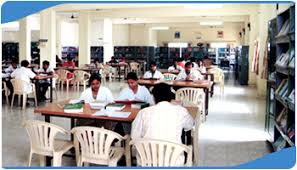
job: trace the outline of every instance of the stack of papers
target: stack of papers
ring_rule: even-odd
[[[92,102],[94,103],[89,103],[92,110],[93,109],[104,109],[105,107],[108,103]]]
[[[107,110],[103,109],[99,111],[98,111],[93,114],[93,116],[106,116],[110,117],[123,118],[128,118],[131,113],[132,112],[125,112],[119,111]]]

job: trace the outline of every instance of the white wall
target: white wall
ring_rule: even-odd
[[[2,31],[2,42],[19,42],[19,31]],[[31,33],[31,41],[34,41],[35,42],[39,40],[40,38],[40,34],[39,32],[41,31],[37,30],[32,30]]]
[[[113,45],[116,46],[127,46],[129,45],[130,35],[130,25],[128,24],[113,24]]]
[[[78,46],[79,42],[78,41],[78,23],[71,23],[62,21],[61,24],[61,45],[64,46]]]
[[[103,21],[95,21],[91,22],[91,32],[90,36],[91,35],[90,39],[91,43],[91,46],[103,46],[102,41],[103,43]],[[101,40],[98,39],[101,38]]]
[[[146,46],[148,43],[148,28],[144,25],[146,24],[132,24],[134,25],[130,25],[130,40],[129,45],[132,46]]]
[[[158,46],[162,46],[164,43],[173,42],[189,42],[193,45],[191,46],[195,46],[200,42],[204,43],[207,42],[228,42],[232,43],[236,45],[240,44],[241,40],[239,36],[239,32],[241,28],[242,23],[225,23],[223,27],[221,28],[200,27],[196,26],[188,27],[177,27],[171,28],[168,30],[161,30],[157,32],[157,36]],[[181,38],[177,39],[174,38],[174,33],[177,31],[181,32],[180,33],[180,37]],[[217,38],[217,31],[223,31],[223,38]],[[201,39],[197,39],[197,37],[201,37]]]

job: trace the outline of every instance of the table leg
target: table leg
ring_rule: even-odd
[[[50,101],[52,104],[53,98],[53,87],[52,84],[53,86],[53,81],[51,77],[50,80]]]
[[[51,166],[51,157],[47,156],[46,157],[46,166]],[[50,116],[48,115],[44,115],[45,117],[45,122],[50,123]]]
[[[37,99],[37,105],[38,105],[40,101],[39,100],[40,92],[39,94],[40,87],[39,86],[39,82],[37,79],[35,82],[35,91]]]
[[[119,80],[120,82],[121,76],[121,68],[122,67],[118,66],[118,70]]]
[[[206,94],[205,99],[205,115],[208,115],[208,111],[209,99],[209,89],[208,88],[204,88],[205,92],[205,96]]]

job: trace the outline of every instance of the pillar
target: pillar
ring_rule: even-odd
[[[251,85],[256,85],[257,81],[256,80],[256,73],[252,73],[251,71],[253,58],[254,56],[255,45],[255,40],[257,40],[258,36],[258,27],[259,29],[258,23],[259,21],[258,14],[251,14],[250,17],[250,22],[251,30],[249,32],[249,79],[248,84]],[[247,30],[246,32],[248,32]]]
[[[90,52],[90,29],[91,23],[88,12],[80,12],[78,22],[79,20],[79,57],[78,55],[79,66],[83,65],[84,64],[90,64],[90,57],[91,59]]]
[[[114,54],[113,44],[112,37],[113,39],[112,32],[112,21],[109,19],[104,19],[103,24],[103,44],[104,52],[103,61],[104,63],[110,61],[111,58]]]
[[[42,11],[40,14],[40,39],[43,40],[48,40],[45,42],[41,42],[40,45],[40,65],[44,60],[48,60],[53,68],[56,66],[56,57],[55,59],[56,51],[56,15],[55,11],[51,9],[49,9]]]
[[[31,59],[31,30],[29,21],[30,21],[28,17],[26,17],[22,19],[21,18],[20,22],[19,37],[20,35],[19,44],[19,62],[21,62],[23,60],[28,60],[30,63]]]
[[[56,21],[56,56],[57,54],[60,59],[62,58],[62,50],[61,35],[61,22],[62,22],[61,18],[57,16]]]

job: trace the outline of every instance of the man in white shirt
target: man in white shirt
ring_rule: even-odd
[[[47,90],[50,85],[50,84],[49,80],[43,80],[45,81],[40,80],[39,83],[39,87],[41,88],[37,90],[39,90],[38,97],[40,101],[46,100],[45,93],[46,95]],[[49,61],[45,60],[44,60],[42,64],[42,69],[41,67],[38,71],[38,74],[45,75],[45,76],[48,75],[52,75],[54,74],[54,70],[48,65],[50,65]]]
[[[154,103],[152,96],[149,91],[145,86],[138,85],[138,78],[136,74],[137,73],[131,72],[127,74],[127,82],[129,87],[126,88],[122,90],[118,98],[118,100],[124,100],[137,101],[141,101],[149,103],[151,105],[155,104]]]
[[[6,85],[10,92],[9,98],[11,99],[13,94],[13,86],[10,80],[11,76],[11,73],[15,71],[18,67],[19,68],[18,64],[18,60],[14,58],[13,58],[11,62],[11,64],[8,68],[4,69],[4,72],[6,73],[2,73],[2,82],[3,80],[6,84]]]
[[[156,62],[152,61],[150,64],[150,70],[145,73],[144,76],[145,79],[164,79],[164,78],[163,74],[159,71],[158,72]]]
[[[180,72],[177,77],[176,80],[186,80],[190,81],[197,80],[202,80],[204,79],[203,75],[201,75],[199,71],[192,69],[192,62],[187,62],[185,65],[185,70]]]
[[[186,109],[179,105],[174,105],[169,102],[176,96],[171,92],[170,86],[164,83],[161,83],[154,86],[153,93],[152,91],[156,104],[156,105],[146,108],[142,109],[137,115],[135,119],[132,124],[131,137],[133,140],[137,140],[139,138],[148,138],[153,139],[164,140],[168,141],[182,144],[181,138],[183,129],[186,131],[190,130],[194,125],[194,121],[192,116],[188,113],[187,109]],[[182,155],[181,158],[178,162],[177,166],[183,164],[184,157]]]
[[[85,101],[85,103],[91,103],[95,101],[97,101],[105,103],[110,103],[114,102],[113,96],[111,92],[108,88],[101,86],[101,79],[99,75],[97,74],[92,74],[89,80],[89,82],[90,88],[88,88],[81,94],[80,99]]]
[[[16,79],[20,79],[28,83],[25,87],[26,91],[31,92],[32,92],[33,88],[32,90],[31,80],[29,79],[32,79],[38,76],[36,76],[36,75],[31,69],[27,68],[29,66],[29,62],[27,60],[23,60],[21,63],[21,67],[16,69],[13,73],[12,71],[11,77]]]

